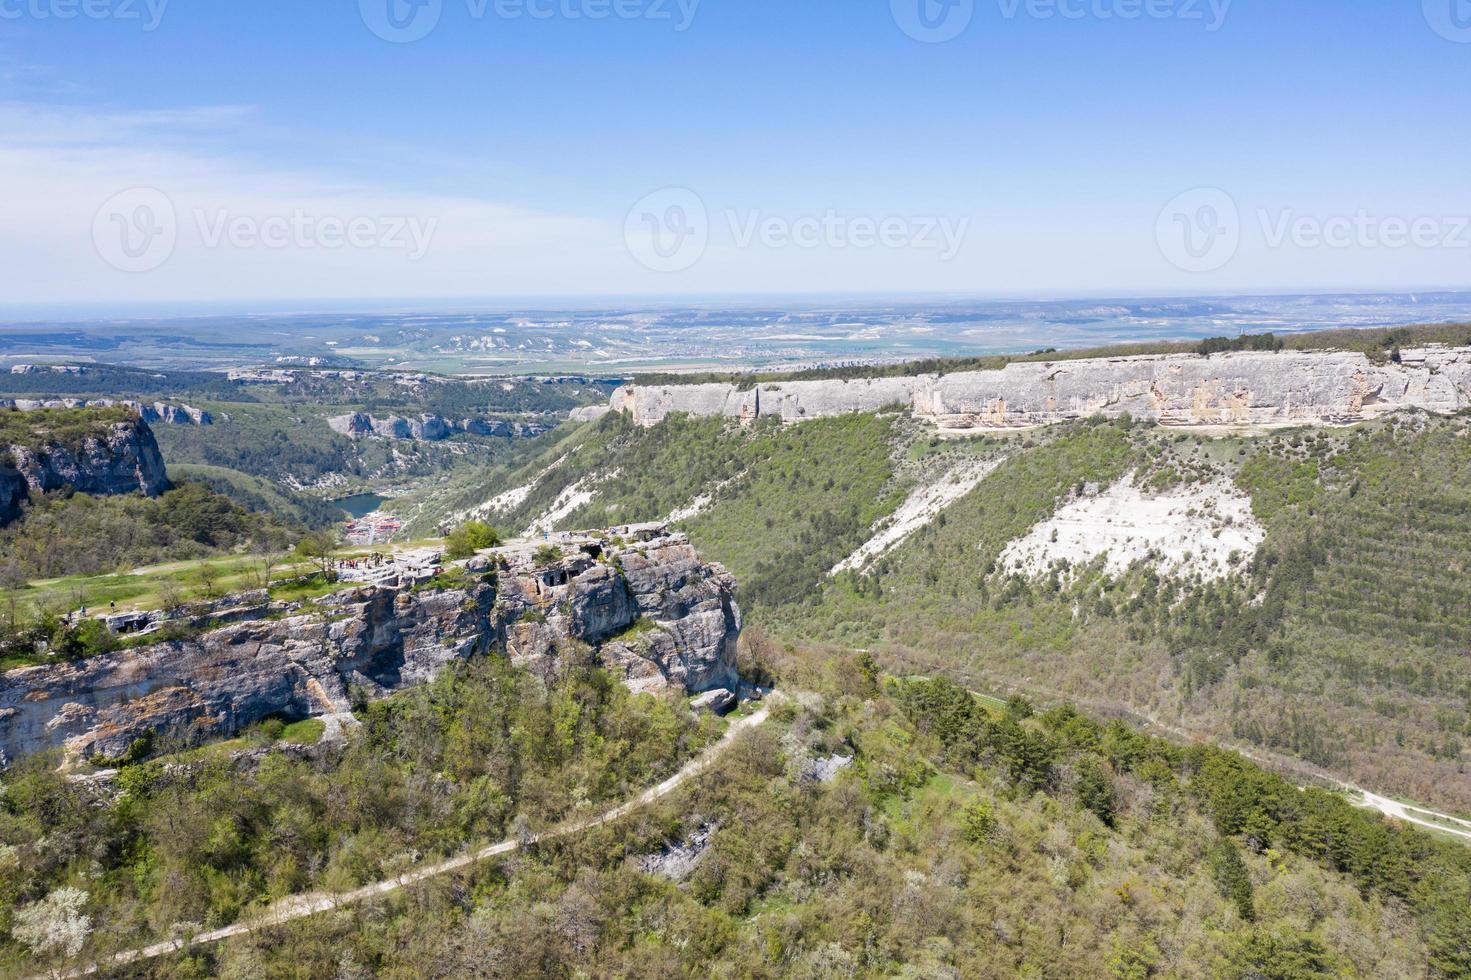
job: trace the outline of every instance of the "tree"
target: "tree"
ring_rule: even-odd
[[[554,545],[546,544],[538,548],[533,555],[533,562],[538,566],[547,566],[558,562],[561,558],[562,554],[561,549]]]
[[[218,596],[219,574],[218,569],[207,561],[200,564],[197,574],[203,594],[210,599]]]
[[[275,553],[266,553],[248,567],[245,574],[245,580],[249,587],[256,589],[263,589],[267,590],[271,587],[274,568],[284,560]]]
[[[63,962],[78,956],[90,935],[92,924],[91,917],[83,912],[89,893],[73,887],[67,886],[58,889],[44,899],[21,908],[15,914],[15,920],[11,930],[13,936],[29,948],[38,959]]]
[[[19,563],[12,559],[6,559],[0,566],[0,590],[4,591],[6,598],[5,606],[6,624],[7,629],[14,631],[18,624],[18,593],[26,584],[26,578]]]
[[[1306,980],[1310,978],[1335,976],[1335,959],[1315,938],[1285,926],[1273,929],[1258,927],[1238,946],[1231,957],[1228,975],[1256,980]]]
[[[1115,795],[1111,779],[1101,763],[1095,757],[1087,756],[1077,766],[1076,792],[1080,805],[1094,814],[1107,826],[1114,827],[1116,812]]]
[[[333,577],[338,543],[336,535],[329,531],[313,531],[302,537],[296,546],[295,553],[298,557],[314,564],[323,578],[329,580]]]
[[[480,521],[468,521],[451,532],[447,537],[446,556],[451,559],[467,558],[479,551],[498,546],[502,540],[500,533],[492,526]]]
[[[978,799],[966,806],[962,816],[965,838],[974,845],[983,845],[991,841],[997,829],[997,822],[993,807],[988,800]]]
[[[1222,838],[1210,850],[1210,865],[1221,894],[1233,904],[1244,921],[1250,922],[1255,920],[1253,890],[1249,872],[1235,844],[1229,838]]]

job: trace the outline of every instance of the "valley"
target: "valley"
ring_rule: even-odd
[[[453,404],[435,379],[300,377],[217,383],[92,395],[203,408],[210,424],[175,424],[132,405],[14,409],[6,432],[35,459],[5,539],[9,617],[0,705],[0,880],[32,897],[17,915],[62,914],[83,853],[108,853],[76,950],[0,942],[0,964],[96,966],[104,976],[271,973],[302,936],[331,960],[398,970],[429,957],[453,974],[477,957],[499,974],[556,973],[596,948],[631,972],[715,962],[759,976],[849,962],[851,909],[866,909],[877,944],[862,956],[1000,977],[1066,961],[1084,975],[1105,948],[1111,975],[1253,975],[1291,952],[1330,972],[1456,976],[1471,968],[1462,895],[1471,879],[1465,749],[1471,726],[1462,595],[1471,441],[1460,350],[1434,347],[1339,353],[1264,351],[1064,359],[1026,368],[1080,387],[1056,418],[987,380],[1011,369],[680,385],[498,381],[508,427],[555,419],[549,429],[491,436],[436,421],[494,413]],[[331,507],[397,515],[395,541],[351,545]],[[365,471],[313,486],[293,445],[355,454]],[[785,952],[779,937],[798,917],[844,939]],[[95,466],[109,481],[54,488],[37,474]],[[630,913],[684,937],[671,945],[624,932]],[[37,822],[61,814],[68,838],[56,850]],[[424,925],[411,937],[383,932],[411,910]],[[919,942],[914,907],[950,939]],[[465,888],[485,897],[469,918],[451,897]],[[1140,364],[1177,381],[1174,389],[1136,377]],[[598,926],[568,932],[569,908]]]
[[[705,400],[710,386],[654,388],[658,414],[639,416],[643,396],[614,395],[627,408],[573,430],[451,505],[518,530],[541,521],[556,529],[675,516],[697,545],[733,570],[759,622],[783,637],[872,649],[897,663],[950,673],[990,689],[1019,684],[1111,711],[1126,710],[1281,753],[1361,783],[1466,813],[1471,804],[1464,751],[1471,729],[1461,626],[1466,472],[1465,387],[1453,372],[1402,390],[1449,383],[1435,413],[1363,406],[1355,376],[1421,362],[1404,354],[1381,369],[1361,360],[1335,390],[1336,359],[1320,381],[1288,368],[1294,384],[1321,385],[1326,399],[1290,402],[1334,425],[1221,425],[1212,413],[1200,432],[1130,414],[1126,394],[1105,414],[1017,431],[940,432],[924,418],[896,408],[873,410],[840,395],[831,413],[804,414],[799,425]],[[1236,359],[1281,354],[1200,357],[1224,380],[1213,391],[1235,390]],[[709,409],[664,414],[670,396]],[[1287,402],[1257,389],[1250,400],[1259,410]],[[1218,411],[1186,390],[1185,405]]]
[[[118,404],[125,410],[139,405],[175,477],[202,483],[251,509],[317,528],[344,520],[337,500],[379,493],[389,497],[417,492],[494,462],[516,442],[558,426],[573,409],[607,398],[613,383],[587,378],[515,378],[481,381],[405,372],[290,368],[151,371],[96,363],[25,365],[0,374],[0,403],[12,402],[25,411],[48,406]]]
[[[0,0],[0,849],[1,980],[1471,980],[1471,225],[1464,180],[1471,3],[880,0],[860,4],[676,0],[393,0],[279,5],[108,0]]]

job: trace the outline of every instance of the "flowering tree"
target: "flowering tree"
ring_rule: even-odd
[[[65,961],[77,956],[83,948],[92,930],[92,919],[83,911],[89,897],[87,892],[69,886],[58,889],[42,900],[23,907],[16,912],[12,932],[14,937],[29,948],[38,959]]]

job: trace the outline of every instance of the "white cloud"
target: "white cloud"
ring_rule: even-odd
[[[494,201],[425,193],[332,175],[261,166],[216,149],[219,134],[248,128],[253,114],[246,106],[144,112],[102,113],[13,104],[0,105],[0,130],[8,134],[0,155],[0,262],[8,301],[205,300],[238,297],[278,298],[485,295],[503,292],[554,291],[565,284],[567,270],[607,268],[621,257],[621,237],[614,226],[575,216],[549,214]],[[146,272],[122,272],[106,263],[93,241],[98,208],[120,193],[138,187],[156,188],[168,197],[177,223],[177,244],[167,262]],[[282,248],[252,243],[252,236],[214,236],[221,214],[256,230],[255,238],[284,224],[312,229],[306,238],[292,232]],[[424,257],[412,260],[412,250],[383,244],[410,238],[406,229],[433,229]],[[371,247],[331,246],[356,224],[367,223],[377,232]]]
[[[1267,248],[1248,226],[1239,253],[1225,268],[1209,275],[1189,275],[1168,263],[1155,238],[1160,201],[1139,198],[1095,200],[1084,189],[1060,187],[1055,200],[985,205],[986,195],[978,190],[974,210],[930,211],[935,220],[971,223],[953,260],[943,262],[934,248],[768,246],[758,235],[744,246],[724,217],[732,209],[800,221],[810,213],[780,214],[746,190],[689,177],[710,213],[709,243],[691,268],[664,274],[641,267],[624,243],[626,209],[653,188],[601,183],[593,147],[581,175],[606,203],[594,214],[577,214],[526,205],[536,191],[511,180],[488,196],[425,191],[465,176],[462,161],[447,162],[439,148],[351,142],[333,159],[329,134],[283,132],[246,105],[111,111],[12,101],[0,106],[0,293],[9,303],[416,298],[552,295],[797,293],[876,291],[992,293],[1146,294],[1161,290],[1203,293],[1270,288],[1454,284],[1465,282],[1467,249]],[[208,247],[201,222],[213,223],[221,212],[250,222],[365,219],[386,232],[396,220],[434,228],[427,253],[415,262],[404,247]],[[123,272],[104,261],[92,239],[99,207],[119,193],[140,186],[166,193],[179,220],[177,242],[166,263],[147,272]],[[1381,206],[1382,214],[1459,213],[1448,203],[1437,212],[1432,201]],[[848,219],[905,215],[904,208],[842,211]],[[262,161],[288,159],[294,141],[297,159],[328,160],[310,167]],[[1243,214],[1250,214],[1261,194],[1240,193]],[[481,181],[503,168],[502,161],[486,161]]]

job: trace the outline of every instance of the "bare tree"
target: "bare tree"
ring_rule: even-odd
[[[6,628],[13,631],[18,627],[18,614],[19,592],[26,585],[27,579],[19,564],[12,559],[6,559],[0,566],[0,589],[5,592]]]
[[[201,587],[205,596],[212,598],[219,594],[219,569],[207,561],[201,564],[197,573]]]

